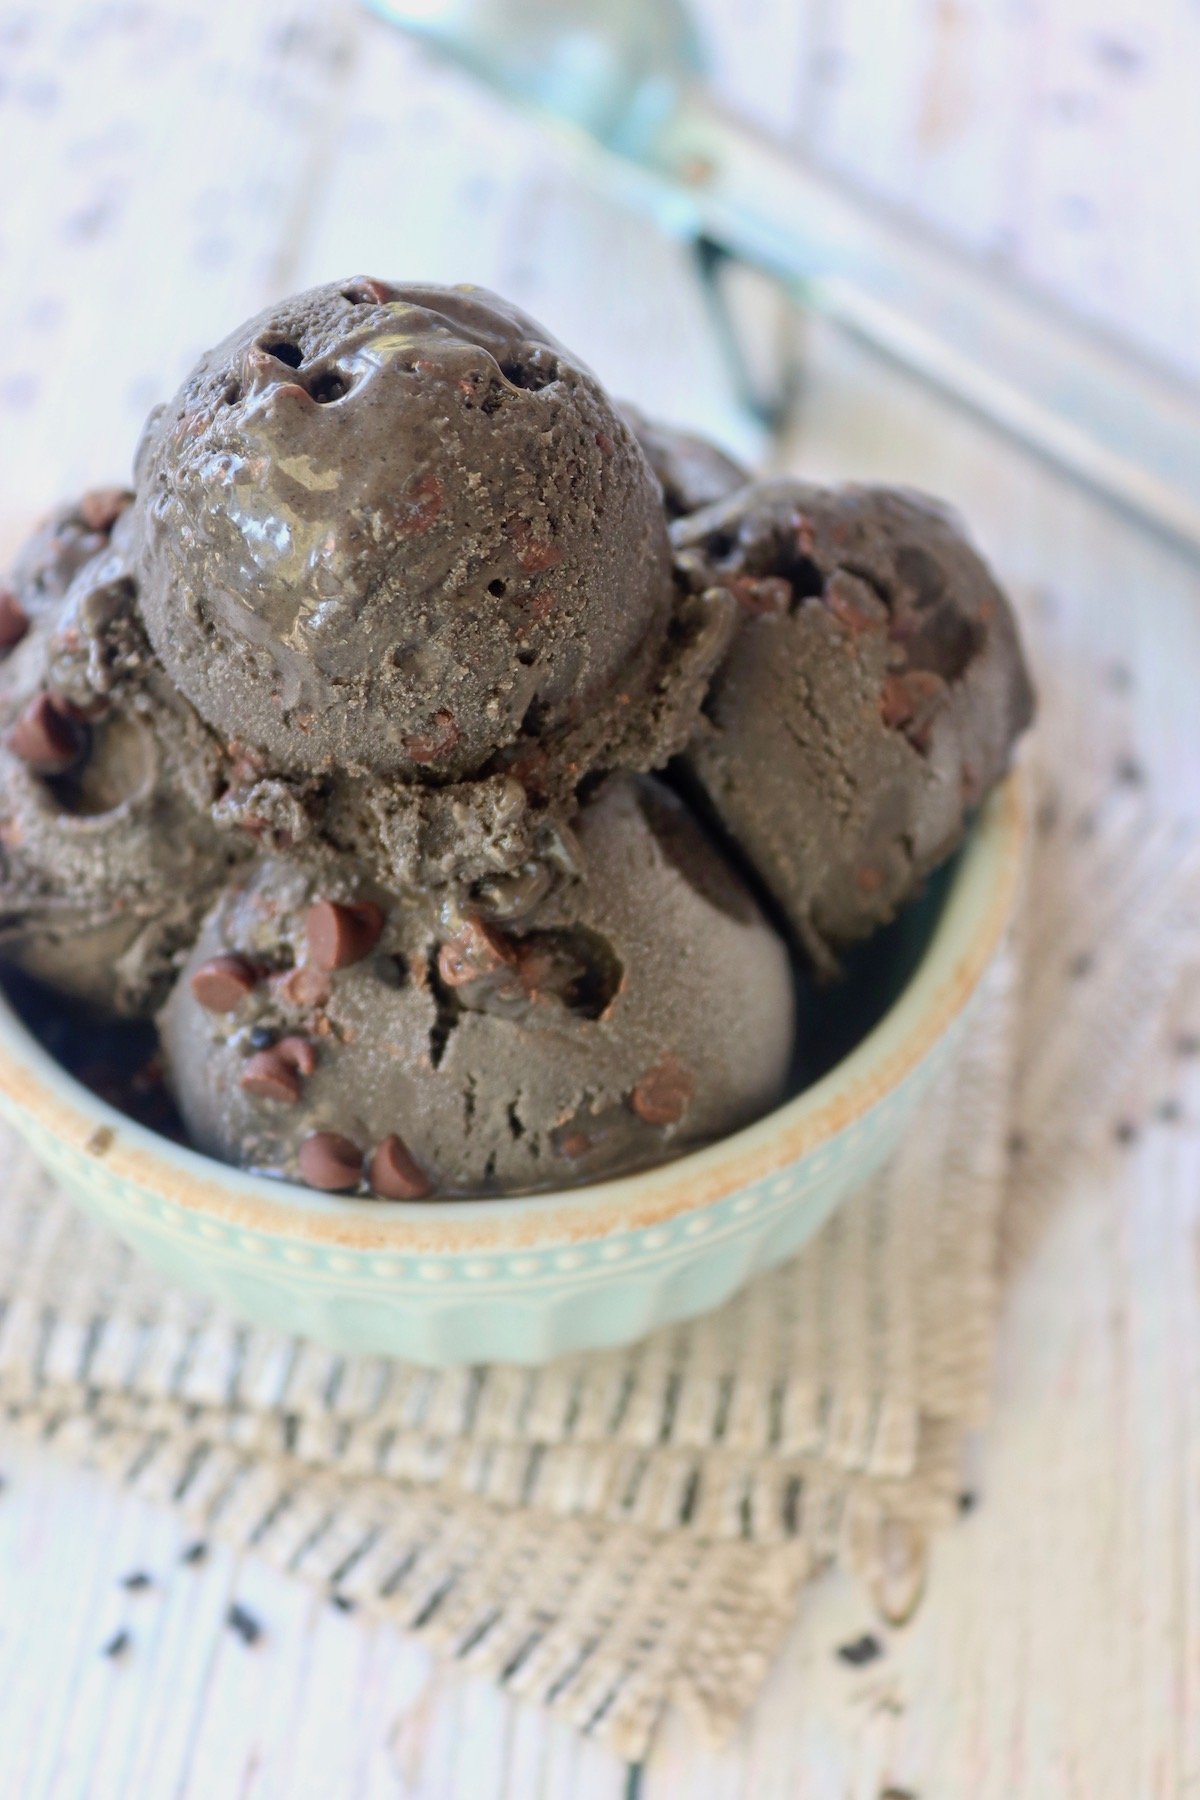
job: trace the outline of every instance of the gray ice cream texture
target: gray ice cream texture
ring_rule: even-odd
[[[787,954],[753,887],[819,968],[894,913],[954,846],[1029,715],[1029,691],[1007,603],[956,529],[932,504],[884,490],[756,486],[716,447],[613,406],[589,370],[519,310],[480,289],[407,286],[357,277],[270,307],[206,355],[142,434],[133,502],[99,535],[68,510],[31,541],[12,578],[31,625],[0,671],[0,720],[7,730],[41,694],[82,721],[79,765],[50,779],[0,750],[0,952],[59,987],[124,1011],[150,1011],[174,982],[160,1025],[177,1099],[197,1146],[233,1162],[295,1177],[304,1138],[333,1132],[363,1153],[397,1136],[438,1193],[496,1193],[568,1185],[659,1160],[746,1124],[782,1097],[796,1023]],[[301,986],[309,908],[369,899],[386,922],[369,955]],[[249,1058],[285,1038],[311,1045],[310,1064],[284,1100],[241,1085]],[[230,1013],[205,1010],[191,980],[217,955],[240,956],[254,979]],[[648,776],[671,761],[685,802]],[[488,950],[462,976],[462,944]]]
[[[779,1099],[793,1040],[793,994],[786,950],[751,898],[673,793],[648,777],[612,777],[584,807],[576,823],[577,863],[526,913],[486,914],[487,952],[475,977],[461,981],[445,955],[479,931],[479,916],[448,918],[365,885],[354,868],[293,858],[261,863],[245,885],[232,886],[210,916],[162,1017],[163,1039],[189,1135],[202,1149],[247,1166],[296,1178],[300,1146],[311,1133],[329,1132],[350,1140],[364,1159],[395,1133],[440,1194],[498,1193],[558,1187],[650,1164],[750,1123]],[[321,980],[315,1008],[295,980],[296,969],[308,973],[305,922],[312,905],[331,899],[344,905],[373,900],[386,913],[383,934],[369,955]],[[299,1035],[312,1046],[315,1066],[296,1101],[255,1098],[242,1087],[250,1043],[287,1044]],[[204,1010],[190,978],[217,956],[236,956],[259,974],[252,992],[229,1014]]]

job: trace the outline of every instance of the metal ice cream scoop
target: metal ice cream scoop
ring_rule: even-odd
[[[373,10],[447,54],[505,96],[564,130],[576,154],[606,186],[654,213],[663,226],[697,245],[700,271],[714,289],[719,268],[731,258],[754,265],[785,283],[797,298],[1200,556],[1200,406],[1178,384],[943,246],[897,226],[790,151],[769,143],[721,110],[706,86],[695,34],[680,0],[366,0]],[[727,346],[736,356],[738,339],[726,320]]]

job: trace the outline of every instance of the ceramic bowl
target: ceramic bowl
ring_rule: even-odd
[[[169,1278],[208,1293],[248,1320],[316,1340],[341,1351],[386,1354],[434,1366],[497,1360],[532,1364],[592,1347],[617,1345],[718,1305],[756,1273],[789,1258],[893,1150],[918,1099],[945,1056],[1011,917],[1019,879],[1026,808],[1015,776],[991,797],[943,886],[923,950],[895,1000],[860,1041],[819,1080],[761,1121],[709,1147],[656,1169],[571,1191],[527,1197],[420,1204],[349,1200],[237,1171],[138,1126],[71,1078],[0,999],[0,1109],[79,1204],[108,1225]]]

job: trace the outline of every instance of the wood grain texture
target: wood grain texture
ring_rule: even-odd
[[[1192,99],[1200,82],[1200,12],[1187,0],[919,0],[760,0],[733,7],[706,0],[698,9],[713,76],[727,103],[771,133],[797,142],[815,161],[870,196],[883,200],[1194,383],[1200,379],[1196,321],[1200,308],[1200,241],[1194,223],[1200,191],[1200,122]]]
[[[509,291],[580,349],[615,386],[749,451],[680,250],[566,177],[541,141],[346,6],[311,0],[98,6],[59,0],[41,8],[0,7],[0,166],[18,171],[0,210],[0,527],[5,531],[72,486],[124,470],[140,418],[206,341],[279,288],[362,267],[483,280]],[[815,1586],[761,1704],[730,1747],[715,1755],[673,1718],[641,1782],[642,1800],[878,1800],[890,1788],[932,1800],[1001,1796],[1126,1800],[1200,1792],[1200,1058],[1157,1063],[1135,1108],[1142,1130],[1056,1218],[1010,1300],[976,1509],[939,1546],[925,1603],[904,1632],[880,1629],[864,1594],[839,1577]],[[420,1796],[435,1800],[618,1800],[627,1771],[572,1733],[480,1683],[449,1678],[394,1631],[342,1615],[284,1577],[218,1550],[192,1567],[177,1520],[7,1437],[0,1461],[0,1794],[42,1797]],[[1006,579],[1040,595],[1041,629],[1063,660],[1085,643],[1114,674],[1111,693],[1074,692],[1080,757],[1096,757],[1091,710],[1121,703],[1127,746],[1169,804],[1198,808],[1200,589],[1170,553],[857,351],[813,329],[801,418],[781,460],[814,475],[899,477],[946,494],[962,507]],[[1194,270],[1165,292],[1154,257],[1185,214],[1156,188],[1152,240],[1114,287],[1102,263],[1064,248],[1054,200],[1096,166],[1033,106],[1021,20],[979,5],[888,24],[858,0],[788,11],[795,78],[771,71],[771,123],[821,88],[809,59],[842,73],[805,125],[858,179],[894,178],[899,195],[950,226],[970,213],[972,242],[996,252],[1019,197],[1033,262],[1064,293],[1082,284],[1114,323],[1143,326],[1165,354],[1196,329]],[[1093,28],[1056,0],[1054,30],[1043,7],[1019,16],[1047,35],[1038,91],[1070,91],[1084,68],[1124,120],[1105,156],[1160,163],[1170,95],[1183,94],[1197,15],[1180,0],[1162,0],[1149,25],[1126,6],[1095,30],[1152,41],[1157,99],[1134,100],[1120,50],[1081,51]],[[1011,98],[961,124],[919,97],[932,58],[980,58]],[[884,1656],[854,1670],[835,1651],[868,1628],[880,1633]],[[262,1642],[248,1648],[224,1623],[235,1598],[264,1621]],[[760,13],[737,92],[752,97],[754,60],[778,42]],[[132,1638],[122,1659],[99,1654],[120,1627]],[[134,1568],[155,1577],[142,1593],[119,1586]],[[1124,226],[1104,223],[1116,257]]]

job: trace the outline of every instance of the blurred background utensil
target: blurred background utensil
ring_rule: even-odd
[[[595,179],[691,243],[743,401],[768,425],[778,425],[789,401],[786,384],[771,392],[755,384],[736,316],[727,303],[723,277],[731,265],[749,264],[783,285],[801,306],[821,314],[1200,556],[1200,404],[1189,388],[1050,303],[868,201],[721,107],[707,82],[697,34],[681,0],[366,0],[374,11],[428,43],[556,130]]]

